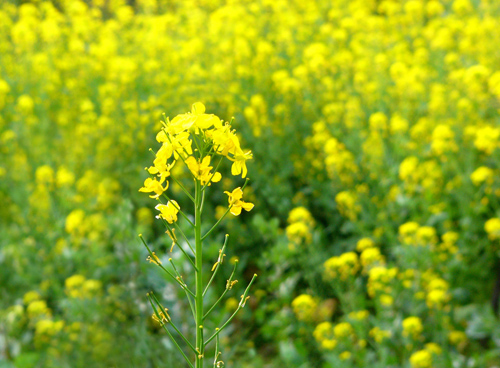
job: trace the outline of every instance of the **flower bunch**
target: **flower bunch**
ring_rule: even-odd
[[[223,121],[215,115],[205,113],[205,107],[201,102],[194,103],[190,113],[181,114],[170,121],[163,122],[163,127],[156,137],[157,141],[162,144],[160,148],[156,153],[153,165],[146,170],[154,177],[146,179],[140,192],[155,193],[149,197],[157,199],[168,189],[169,183],[167,178],[171,177],[171,171],[179,160],[185,163],[195,180],[206,186],[221,180],[222,176],[217,170],[223,157],[232,161],[231,171],[232,175],[241,175],[244,179],[247,174],[246,161],[253,158],[251,151],[244,152],[241,148],[240,143],[235,131],[231,129],[231,123]],[[214,171],[210,163],[214,156],[221,157]],[[248,211],[253,207],[248,205],[243,207]],[[232,203],[239,207],[241,197],[239,202]]]

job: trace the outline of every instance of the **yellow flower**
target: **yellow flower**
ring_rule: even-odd
[[[64,167],[60,167],[57,172],[56,175],[56,183],[58,187],[60,187],[69,186],[73,184],[75,180],[74,174],[70,171]]]
[[[431,353],[432,354],[439,355],[442,353],[442,349],[437,343],[431,342],[426,344],[425,345],[425,349]]]
[[[478,168],[470,175],[471,180],[475,186],[478,186],[485,182],[488,184],[491,184],[493,180],[494,174],[493,170],[487,167],[483,166],[482,166]]]
[[[360,261],[363,267],[365,268],[376,263],[379,263],[383,265],[385,261],[383,255],[381,255],[379,248],[370,248],[366,249],[361,253],[360,257]]]
[[[65,228],[68,233],[74,235],[81,235],[83,232],[82,225],[84,221],[85,216],[85,212],[83,210],[79,209],[75,209],[67,216],[65,224]]]
[[[347,322],[342,322],[334,326],[334,334],[336,338],[340,339],[344,339],[353,335],[354,331],[351,325]]]
[[[423,326],[420,318],[418,317],[412,316],[403,320],[402,324],[403,328],[403,336],[408,337],[416,338],[420,335],[423,330]]]
[[[373,240],[369,238],[362,238],[357,242],[356,249],[357,251],[362,252],[367,249],[375,247],[375,244]]]
[[[351,352],[347,351],[342,352],[339,356],[340,359],[342,360],[346,360],[350,359],[352,355]]]
[[[38,317],[42,315],[46,315],[50,316],[51,313],[49,308],[47,306],[46,302],[43,300],[34,300],[28,305],[27,309],[28,317],[32,319]]]
[[[427,294],[426,301],[428,307],[431,308],[442,309],[446,303],[450,300],[450,296],[449,295],[446,291],[438,289],[434,290],[432,290]]]
[[[43,319],[39,321],[38,321],[35,326],[35,333],[37,336],[42,335],[47,335],[51,336],[56,334],[60,331],[61,331],[64,326],[64,321],[59,321],[55,322],[51,320],[47,319]]]
[[[359,262],[357,254],[353,252],[347,252],[338,257],[332,257],[324,262],[325,272],[326,276],[331,279],[339,278],[344,281],[350,277],[355,275],[359,269]]]
[[[191,172],[195,178],[200,181],[202,185],[212,182],[219,182],[221,179],[221,175],[219,172],[211,173],[213,167],[208,165],[210,165],[211,156],[205,156],[201,162],[200,162],[190,155],[185,161],[186,164]]]
[[[380,301],[381,305],[386,306],[392,306],[394,303],[394,298],[390,295],[384,294],[380,296]]]
[[[416,232],[416,238],[418,242],[419,245],[435,244],[437,241],[436,231],[433,227],[427,226],[423,226],[418,228]]]
[[[412,245],[416,245],[418,242],[416,238],[416,235],[419,228],[419,224],[415,222],[406,222],[408,223],[402,224],[399,228],[399,234],[401,241],[405,244]]]
[[[340,213],[348,218],[352,221],[354,221],[357,219],[357,215],[361,212],[361,206],[357,202],[357,195],[349,191],[341,191],[335,196],[335,200],[337,204],[338,209]]]
[[[246,211],[250,211],[254,206],[254,204],[242,201],[243,192],[240,186],[239,188],[234,189],[231,193],[227,191],[223,192],[229,196],[228,200],[231,214],[235,215],[233,216],[238,216],[241,212],[242,208],[246,210]]]
[[[43,166],[38,167],[35,174],[37,184],[47,185],[51,185],[54,181],[54,171],[51,167],[47,165],[43,165]]]
[[[427,350],[419,350],[411,355],[410,358],[410,363],[412,368],[431,368],[432,366],[432,357],[431,353]]]
[[[354,311],[349,313],[348,316],[349,318],[354,320],[361,321],[367,319],[369,316],[369,311],[367,310],[360,310],[358,311]]]
[[[391,331],[385,330],[383,330],[378,327],[374,327],[369,331],[369,335],[378,343],[382,343],[385,339],[390,338],[392,335]]]
[[[205,106],[201,102],[197,102],[192,105],[191,113],[181,114],[176,116],[168,125],[168,129],[169,133],[174,134],[178,134],[184,131],[186,131],[192,128],[207,129],[213,126],[219,127],[222,126],[222,123],[218,117],[214,115],[210,114],[205,114]]]
[[[168,180],[166,183],[166,188],[162,187],[162,181],[158,182],[156,179],[148,178],[147,178],[144,183],[143,187],[139,189],[140,192],[144,192],[149,193],[154,191],[155,195],[150,195],[150,198],[155,198],[155,199],[159,198],[168,187]]]
[[[296,316],[298,320],[308,322],[312,321],[314,319],[318,305],[317,301],[311,296],[306,294],[301,294],[293,300],[291,305]]]
[[[287,222],[291,224],[297,222],[302,222],[306,224],[308,226],[313,226],[314,224],[314,220],[310,212],[304,207],[296,207],[290,211]]]
[[[485,230],[487,233],[490,240],[500,239],[500,218],[492,218],[487,221],[484,226]]]
[[[312,239],[311,234],[309,227],[305,223],[301,222],[295,222],[286,227],[286,233],[289,240],[298,245],[303,242],[310,243]]]
[[[165,220],[169,223],[171,224],[177,221],[177,212],[178,214],[180,208],[176,201],[174,200],[169,200],[166,205],[162,204],[155,205],[157,206],[154,208],[160,211],[160,214],[155,218],[161,218]]]
[[[318,324],[314,330],[313,335],[316,341],[320,344],[323,349],[328,350],[333,350],[337,344],[337,340],[335,340],[333,332],[333,325],[329,322],[323,322]]]
[[[247,153],[243,152],[239,147],[235,152],[234,156],[232,158],[228,156],[228,157],[233,163],[231,169],[231,173],[235,176],[240,174],[241,172],[242,178],[246,177],[247,172],[246,161],[253,158],[251,151],[245,152]]]
[[[499,146],[500,134],[500,128],[495,128],[490,126],[486,126],[477,130],[476,134],[476,138],[474,142],[475,147],[479,150],[484,152],[489,155],[492,154],[495,149]]]
[[[448,337],[449,340],[452,345],[458,345],[467,341],[467,337],[465,333],[463,331],[459,331],[455,330],[449,332]]]
[[[39,293],[35,291],[28,291],[23,297],[23,303],[27,305],[34,301],[36,301],[41,299],[41,297]]]

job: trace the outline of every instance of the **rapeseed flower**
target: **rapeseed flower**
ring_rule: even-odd
[[[242,189],[239,187],[230,192],[226,191],[224,193],[228,195],[228,199],[230,211],[234,216],[238,216],[243,208],[245,211],[249,211],[254,208],[254,204],[242,201],[243,192]]]
[[[166,205],[162,204],[155,205],[155,209],[159,210],[160,214],[155,217],[160,218],[165,220],[169,223],[171,224],[177,221],[177,215],[180,209],[179,205],[178,204],[175,200],[169,200]]]

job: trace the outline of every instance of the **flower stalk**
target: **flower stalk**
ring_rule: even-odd
[[[211,185],[220,181],[222,175],[217,171],[226,157],[231,163],[231,174],[245,178],[247,173],[246,161],[253,157],[250,151],[244,152],[240,147],[239,139],[231,128],[231,123],[225,123],[214,115],[206,114],[204,104],[194,103],[191,113],[179,115],[171,121],[167,118],[156,138],[161,145],[159,151],[150,150],[156,155],[152,166],[146,169],[150,175],[140,190],[159,202],[155,208],[160,212],[157,218],[161,220],[167,229],[166,233],[172,241],[172,251],[176,244],[191,264],[194,275],[184,280],[182,273],[187,272],[176,266],[172,258],[168,259],[171,269],[167,269],[141,236],[140,237],[149,254],[148,260],[162,269],[186,294],[194,319],[195,340],[193,344],[175,324],[165,308],[152,292],[147,295],[153,309],[153,318],[162,326],[191,368],[203,368],[208,344],[215,339],[215,349],[214,368],[222,365],[219,335],[244,306],[248,298],[249,290],[257,275],[253,277],[242,295],[237,309],[222,326],[215,328],[215,332],[206,340],[204,331],[207,318],[237,282],[234,278],[237,262],[222,294],[208,311],[204,311],[204,299],[222,264],[229,236],[226,234],[223,245],[216,260],[210,268],[211,275],[208,282],[204,285],[203,241],[214,232],[228,213],[238,217],[243,210],[250,211],[255,205],[243,201],[243,191],[248,182],[248,177],[242,187],[238,187],[231,192],[225,192],[228,196],[228,207],[226,211],[204,235],[202,235],[203,223],[202,217],[206,192]],[[169,186],[169,177],[194,204],[194,211],[190,215],[174,200],[166,192]],[[172,176],[170,171],[178,161],[187,170],[192,186],[182,183],[183,177],[176,172],[176,178]],[[194,234],[194,245],[178,223],[178,214],[186,220],[185,224],[191,227]],[[190,359],[176,340],[176,334],[181,338],[189,352],[194,354],[194,359]],[[178,241],[174,229],[178,232],[193,253],[189,254]],[[214,157],[220,157],[215,168],[210,164]],[[194,293],[188,286],[186,281],[192,285],[193,277],[195,285]],[[167,198],[167,203],[160,202],[160,197]],[[189,191],[190,186],[194,191],[193,195]],[[175,336],[169,328],[173,329]]]

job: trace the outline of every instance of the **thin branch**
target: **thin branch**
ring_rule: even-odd
[[[160,323],[171,339],[186,361],[191,368],[194,368],[193,364],[190,361],[178,344],[170,332],[163,323],[160,322]],[[159,321],[161,321],[162,320],[157,310],[152,301],[148,293],[148,297],[155,314]]]
[[[218,334],[216,338],[215,355],[213,368],[217,368],[217,363],[218,359],[221,354],[221,352],[219,350],[219,337]]]
[[[208,290],[208,289],[212,282],[222,262],[223,256],[224,258],[224,253],[229,235],[227,234],[226,234],[224,242],[219,254],[219,258],[218,258],[216,267],[205,289],[203,293],[203,296],[205,296]]]
[[[207,311],[203,317],[203,321],[205,319],[218,304],[223,298],[230,289],[231,289],[232,285],[232,279],[236,270],[238,263],[238,261],[236,261],[232,272],[226,284],[226,288],[223,293],[210,309]]]
[[[160,263],[162,262],[153,262],[158,266],[164,271],[176,282],[184,289],[184,285],[169,271]],[[155,260],[155,255],[151,250],[145,241],[142,236],[142,234],[139,234],[139,236],[141,240],[147,249],[151,259]]]
[[[231,205],[221,217],[212,227],[202,238],[203,241],[218,225],[225,217],[232,207]]]
[[[170,317],[170,319],[168,322],[176,331],[191,349],[196,353],[196,351],[192,344],[189,341],[180,331],[173,322]],[[150,300],[152,295],[152,298],[153,296],[155,302],[160,309],[161,311],[165,310],[165,309],[158,300],[153,292],[149,293]]]
[[[175,265],[173,262],[172,258],[169,258],[169,261],[174,269],[175,272],[177,276],[176,278],[184,289],[185,290],[191,295],[195,298],[195,294],[192,292],[191,292],[187,285],[183,280],[182,277],[175,266]]]
[[[191,200],[194,204],[195,201],[191,194],[185,188],[176,178],[171,175],[170,176],[181,188],[184,192]]]
[[[177,240],[174,240],[174,243],[178,245],[178,246],[186,257],[187,257],[190,262],[195,269],[196,270],[197,270],[196,266],[190,255],[189,256],[180,244],[179,244]],[[194,254],[194,251],[191,246],[187,238],[182,231],[183,230],[179,230],[179,231],[184,238],[189,247]],[[164,224],[170,232],[172,235],[173,233],[172,229],[166,220],[164,220]],[[175,222],[174,224],[178,227],[178,226]]]
[[[220,328],[216,328],[216,332],[205,342],[205,346],[211,341],[228,325],[238,312],[238,311],[244,307],[246,302],[248,293],[251,286],[257,276],[255,273],[245,291],[244,293],[241,297],[241,300],[236,310],[231,316]]]

